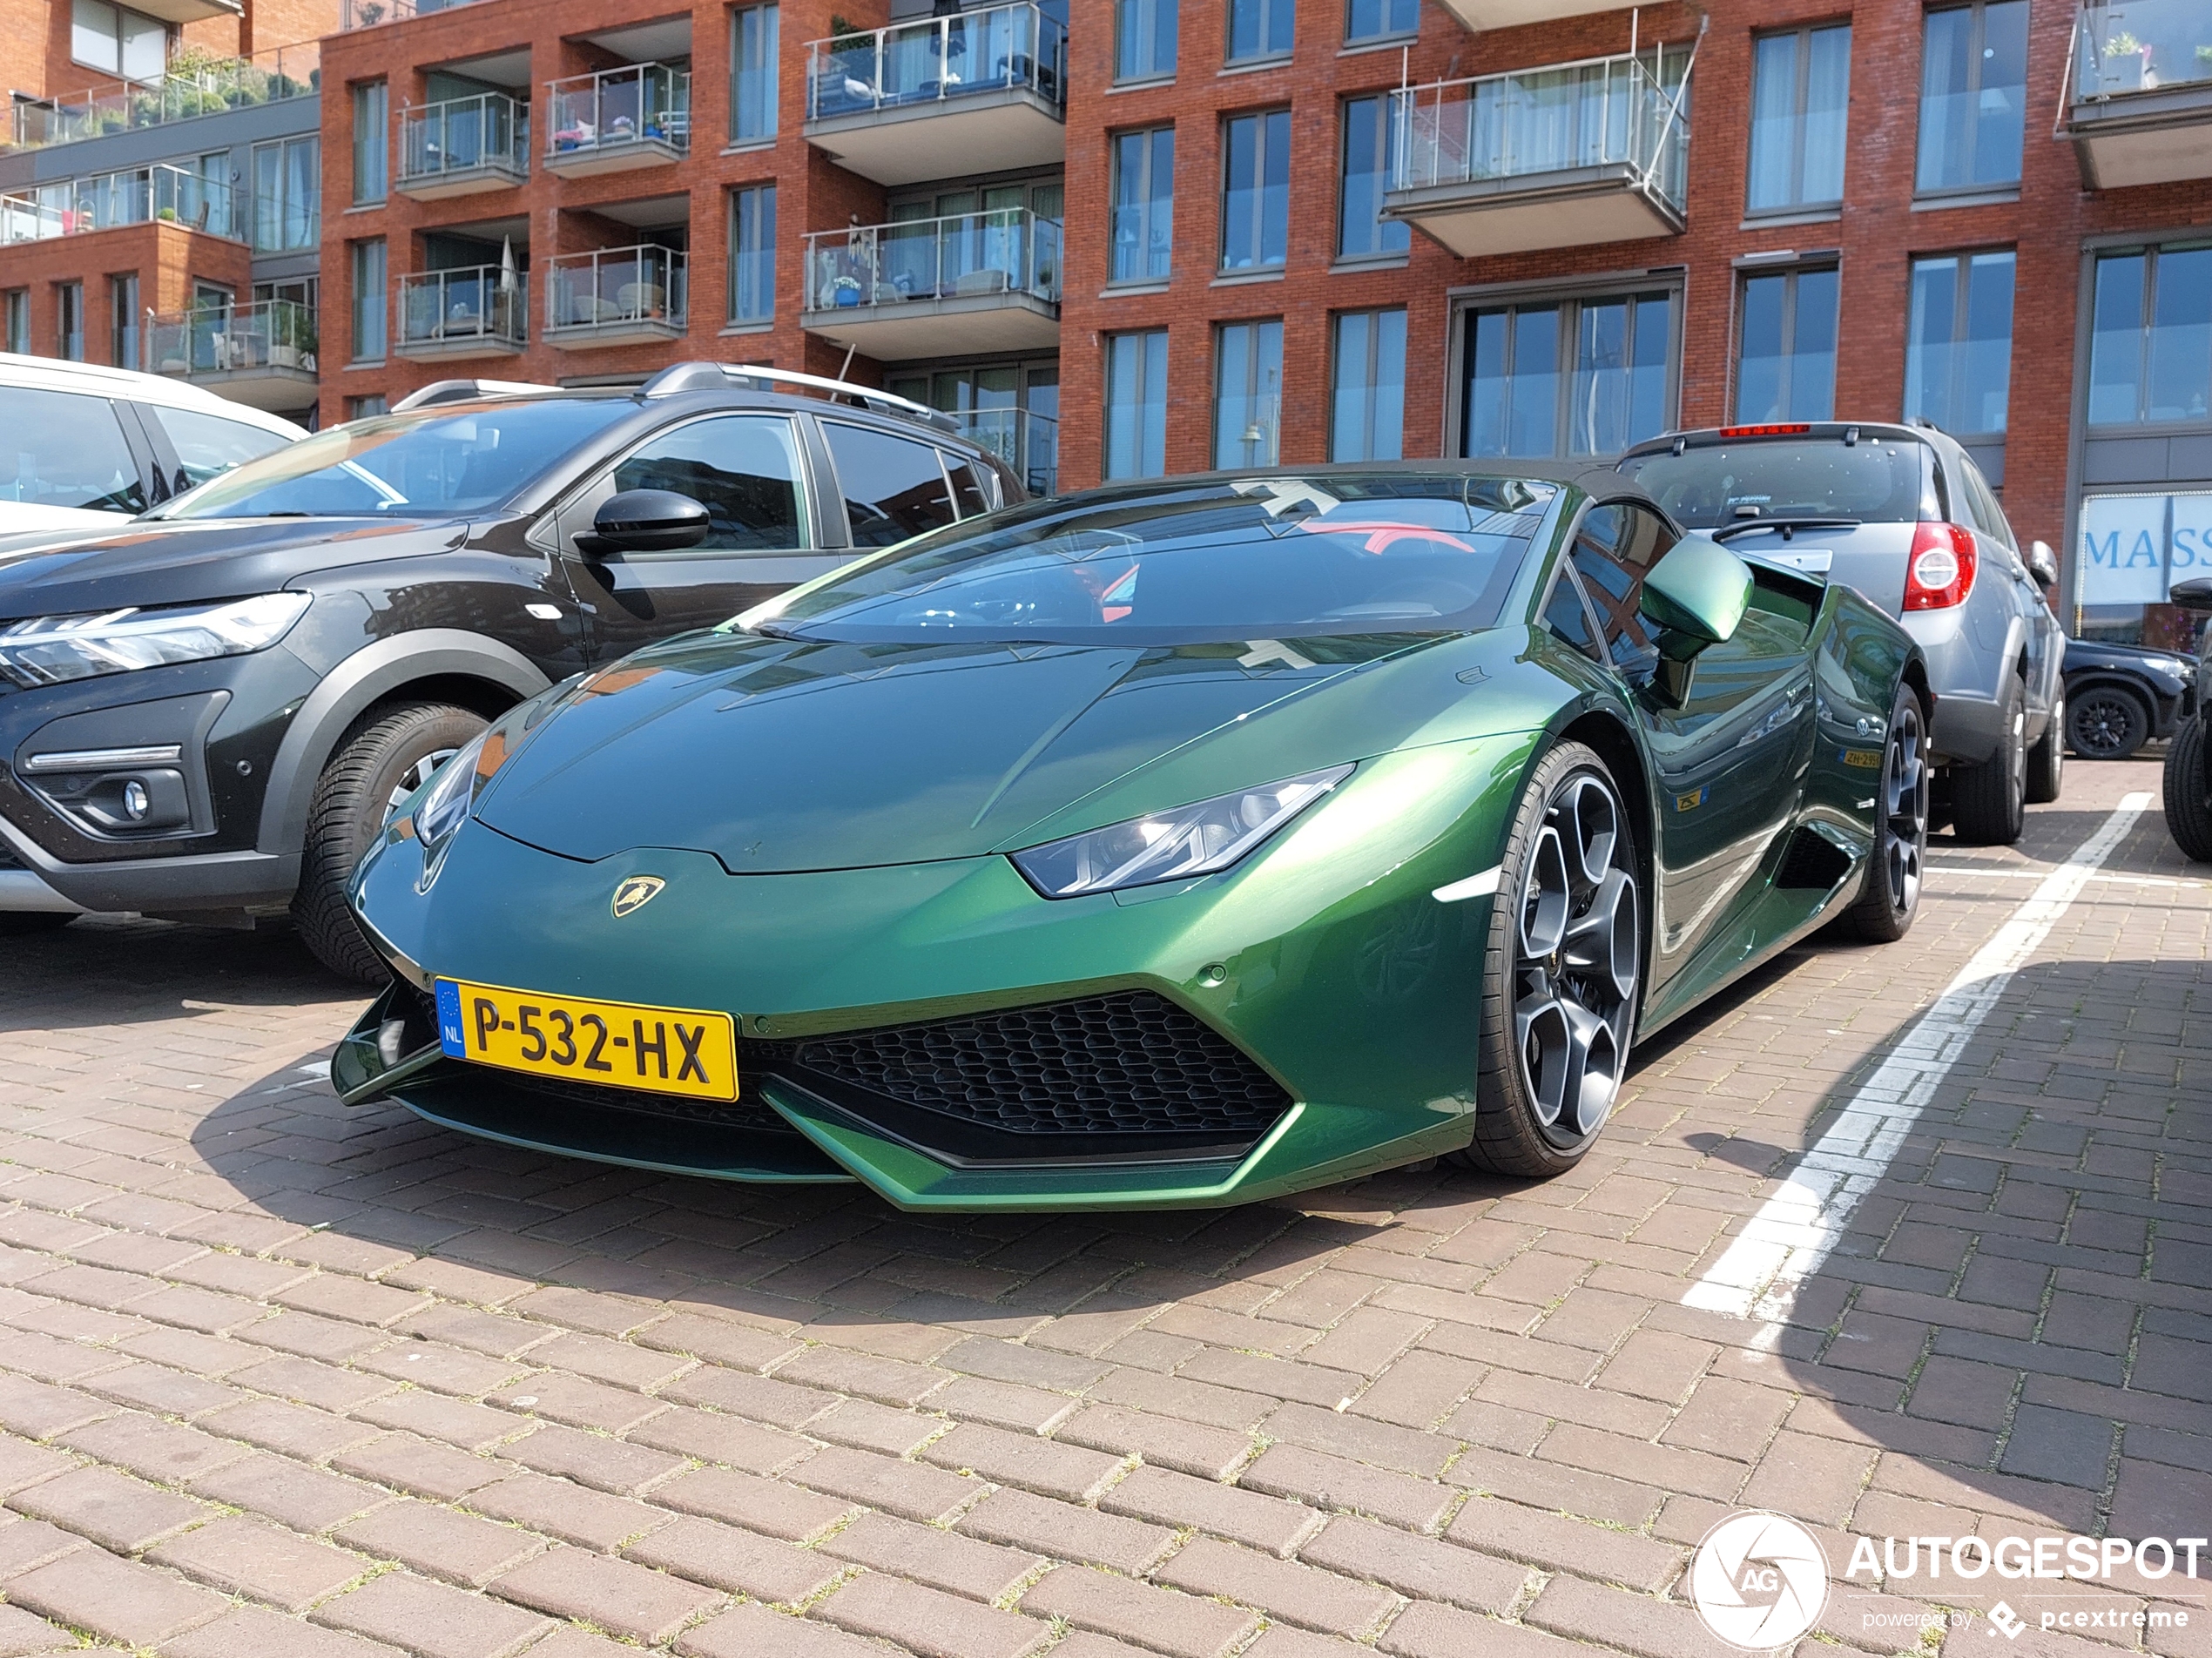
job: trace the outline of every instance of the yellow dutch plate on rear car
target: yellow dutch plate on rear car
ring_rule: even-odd
[[[540,1075],[718,1101],[734,1101],[738,1094],[734,1021],[723,1012],[664,1008],[578,998],[438,979],[435,987],[440,1043],[452,1057]]]

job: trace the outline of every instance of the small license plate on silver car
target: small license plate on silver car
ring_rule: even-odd
[[[1757,556],[1770,562],[1792,568],[1808,574],[1826,575],[1831,570],[1834,556],[1832,549],[1760,549]]]

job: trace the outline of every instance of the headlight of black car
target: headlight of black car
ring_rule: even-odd
[[[280,592],[218,603],[28,618],[0,626],[0,673],[26,689],[178,663],[253,653],[277,643],[310,607],[310,595]]]

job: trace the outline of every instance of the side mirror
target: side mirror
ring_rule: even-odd
[[[1644,579],[1641,590],[1640,612],[1669,636],[1659,642],[1662,656],[1686,660],[1708,644],[1725,642],[1734,635],[1748,604],[1755,583],[1749,566],[1724,546],[1703,536],[1686,536],[1659,560]]]
[[[2060,579],[2060,570],[2055,554],[2048,543],[2040,539],[2031,542],[2025,561],[2027,568],[2038,584],[2046,588],[2056,587]]]
[[[601,505],[595,515],[593,531],[577,536],[577,545],[586,554],[671,551],[695,546],[705,539],[711,529],[708,509],[694,498],[675,492],[652,489],[619,492]]]

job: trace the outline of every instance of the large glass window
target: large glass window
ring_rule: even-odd
[[[1912,261],[1906,361],[1905,419],[1927,419],[1953,436],[1993,435],[2005,432],[2008,403],[2015,255],[2008,251],[1924,258]]]
[[[1663,290],[1583,299],[1544,300],[1475,309],[1467,316],[1464,350],[1465,394],[1460,453],[1473,458],[1613,454],[1664,430],[1673,422],[1676,294]]]
[[[387,270],[385,241],[380,238],[350,243],[352,304],[351,354],[354,361],[378,361],[385,355],[387,328]]]
[[[731,27],[731,143],[749,144],[773,138],[778,130],[776,66],[779,24],[779,6],[772,3],[743,7],[732,11]]]
[[[253,199],[252,206],[252,245],[257,252],[280,252],[314,247],[319,240],[320,138],[311,137],[256,145],[251,153]]]
[[[1401,459],[1403,448],[1403,402],[1406,314],[1402,308],[1340,313],[1332,320],[1332,374],[1329,459],[1333,462],[1379,461]]]
[[[1115,0],[1115,78],[1124,81],[1170,78],[1176,72],[1178,19],[1178,0]]]
[[[2101,256],[2095,264],[2087,419],[2092,425],[2212,421],[2212,246],[2138,249]]]
[[[1341,171],[1337,253],[1341,259],[1403,254],[1410,246],[1410,227],[1403,221],[1381,218],[1382,201],[1397,137],[1394,101],[1385,95],[1348,99],[1342,104]]]
[[[1224,171],[1221,267],[1231,272],[1282,266],[1287,249],[1291,117],[1285,109],[1231,118],[1224,123]]]
[[[1292,48],[1295,0],[1229,0],[1227,58],[1232,64],[1290,55]]]
[[[80,280],[58,284],[56,288],[57,331],[60,356],[71,361],[84,361],[84,285]]]
[[[4,350],[18,354],[29,354],[30,351],[30,303],[29,289],[15,288],[0,294],[0,325],[4,327]]]
[[[2028,0],[1990,0],[1986,3],[1930,11],[1925,17],[1916,188],[1922,192],[1985,190],[2016,185],[2020,177],[2026,103]]]
[[[383,80],[354,84],[352,91],[353,201],[358,205],[384,201],[388,185],[388,85]]]
[[[773,313],[773,271],[776,246],[776,186],[772,184],[733,190],[731,193],[729,297],[729,320],[735,324],[769,321]]]
[[[1747,207],[1750,212],[1783,212],[1839,205],[1843,195],[1851,28],[1846,24],[1764,36],[1756,40]]]
[[[1108,480],[1161,476],[1164,474],[1165,420],[1168,348],[1168,331],[1162,329],[1111,335],[1108,340],[1106,387],[1106,425],[1103,475]]]
[[[1347,0],[1345,37],[1348,44],[1414,34],[1418,28],[1419,0]]]
[[[708,508],[710,533],[697,547],[705,551],[774,551],[803,549],[806,544],[800,499],[800,468],[790,421],[777,415],[726,414],[695,421],[653,437],[615,468],[614,482],[617,490],[662,489],[686,495]],[[853,428],[833,425],[828,429],[840,435]]]
[[[129,368],[140,368],[140,281],[137,273],[124,273],[109,277],[111,308],[111,361],[114,366]]]
[[[161,79],[166,67],[168,30],[164,23],[103,0],[73,0],[71,13],[71,56],[77,63],[135,82]]]
[[[859,548],[888,547],[915,535],[954,522],[959,516],[938,451],[931,446],[842,421],[822,421],[842,489],[853,545]]]
[[[1111,139],[1112,188],[1109,282],[1163,280],[1170,275],[1172,239],[1174,131],[1170,126],[1115,134]]]
[[[1740,423],[1830,420],[1833,414],[1838,313],[1839,273],[1835,266],[1827,266],[1746,276],[1741,290],[1735,418]]]
[[[1283,324],[1279,318],[1219,326],[1216,339],[1216,388],[1214,415],[1214,465],[1218,468],[1270,466],[1278,461],[1282,389]]]
[[[5,432],[4,462],[0,462],[0,499],[47,506],[137,512],[145,506],[139,471],[111,404],[104,397],[17,387],[0,387],[0,432]]]

